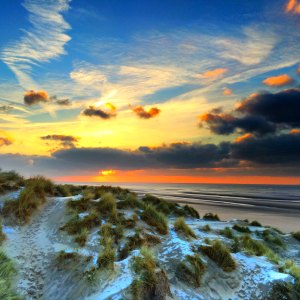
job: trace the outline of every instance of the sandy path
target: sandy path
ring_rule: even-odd
[[[7,254],[16,262],[19,273],[17,288],[18,292],[27,299],[39,299],[43,298],[46,273],[51,261],[51,254],[53,255],[54,250],[49,239],[49,228],[47,232],[47,223],[52,213],[55,213],[55,205],[53,205],[53,200],[50,199],[32,219],[30,223],[22,227],[16,228],[11,237],[8,234],[8,239],[4,246]]]

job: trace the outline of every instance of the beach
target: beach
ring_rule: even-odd
[[[208,212],[217,213],[222,220],[227,220],[238,219],[242,220],[247,219],[250,221],[256,220],[265,225],[275,227],[285,232],[290,232],[297,231],[300,227],[300,186],[258,185],[231,185],[209,184],[125,184],[118,184],[124,188],[128,188],[141,195],[149,193],[180,204],[188,204],[197,209],[201,216]]]

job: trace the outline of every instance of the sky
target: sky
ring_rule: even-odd
[[[5,170],[15,170],[27,176],[41,174],[59,181],[92,182],[151,182],[300,184],[300,0],[294,0],[209,1],[195,0],[134,1],[104,0],[17,0],[1,2],[0,24],[0,167]]]

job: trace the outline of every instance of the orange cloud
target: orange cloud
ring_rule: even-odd
[[[297,69],[297,73],[300,74],[300,64]]]
[[[161,110],[156,107],[154,107],[150,108],[147,112],[142,106],[135,106],[137,107],[132,107],[132,111],[137,114],[140,118],[147,119],[153,118],[154,117],[158,115],[161,111]]]
[[[30,90],[31,91],[27,91],[24,96],[24,103],[27,105],[32,105],[37,104],[41,102],[46,102],[51,101],[47,92],[42,90],[38,91]]]
[[[300,14],[300,2],[299,4],[298,0],[289,0],[286,5],[285,10],[286,13],[299,14]]]
[[[226,96],[232,95],[233,93],[234,92],[230,89],[229,88],[225,88],[223,91],[223,94]]]
[[[293,80],[290,76],[286,74],[282,74],[282,75],[275,76],[267,78],[263,81],[264,84],[270,86],[275,87],[279,87],[291,84],[293,81]]]
[[[225,68],[218,68],[216,69],[207,71],[204,73],[200,75],[203,77],[209,79],[216,79],[220,77],[229,70]]]
[[[249,133],[247,133],[242,136],[236,138],[235,142],[238,143],[242,142],[249,139],[253,138],[253,134]]]
[[[290,134],[300,134],[300,129],[292,129],[290,132]]]

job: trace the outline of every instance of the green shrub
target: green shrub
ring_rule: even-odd
[[[241,226],[237,224],[236,223],[233,227],[233,229],[239,232],[244,233],[251,233],[250,229],[246,226]]]
[[[213,221],[220,221],[220,219],[218,215],[216,214],[210,213],[206,213],[203,217],[203,219]]]
[[[116,213],[116,200],[112,193],[106,193],[104,194],[103,194],[100,201],[99,201],[97,205],[98,209],[101,213],[101,214],[106,215],[108,216]]]
[[[14,289],[13,284],[14,279],[16,275],[16,271],[12,262],[5,254],[4,252],[0,251],[0,299],[7,300],[20,300],[21,298],[22,297],[18,297]]]
[[[200,229],[205,232],[210,232],[211,231],[211,227],[207,224]]]
[[[200,246],[200,250],[217,264],[222,270],[226,272],[230,272],[236,269],[236,264],[233,258],[232,257],[230,252],[225,245],[223,245],[220,241],[216,240],[211,244],[213,245],[209,246]]]
[[[199,255],[197,254],[196,254],[192,256],[188,255],[186,256],[184,261],[179,263],[176,269],[175,276],[182,281],[189,283],[194,283],[192,284],[196,287],[200,287],[201,281],[202,278],[206,268]]]
[[[85,227],[79,234],[75,236],[74,241],[75,242],[81,247],[84,247],[86,243],[88,238],[89,232]]]
[[[182,233],[187,237],[191,237],[196,238],[196,234],[194,232],[185,222],[185,221],[184,217],[181,217],[177,218],[174,224],[174,227],[175,231]]]
[[[232,239],[234,238],[234,234],[232,230],[230,229],[232,228],[226,227],[224,229],[220,231],[220,234],[226,237],[227,238]]]
[[[102,252],[100,252],[98,257],[97,264],[99,269],[114,269],[114,265],[115,257],[116,257],[115,250],[113,246],[113,242],[111,238],[110,238],[108,239],[107,239]]]
[[[72,196],[71,195],[70,189],[68,185],[55,185],[55,196],[66,197]]]
[[[143,220],[149,225],[155,227],[159,234],[167,234],[168,232],[168,224],[166,216],[162,213],[157,211],[153,205],[149,204],[150,205],[147,205],[141,216],[142,220]]]
[[[299,231],[292,233],[292,235],[296,240],[300,241],[300,231]]]
[[[197,219],[200,219],[200,216],[197,210],[192,207],[188,205],[184,205],[183,209],[186,214],[187,215]]]
[[[71,235],[80,234],[83,229],[85,229],[89,230],[100,225],[101,225],[101,221],[99,213],[95,212],[90,212],[92,213],[88,215],[83,218],[79,218],[79,216],[74,217],[61,227],[61,230],[63,230],[67,232],[67,233]]]
[[[260,222],[259,224],[259,222],[255,220],[251,222],[250,225],[250,226],[261,227],[262,226]]]
[[[3,227],[1,219],[0,222],[0,247],[4,241],[5,241],[6,237],[4,233],[3,232]]]

